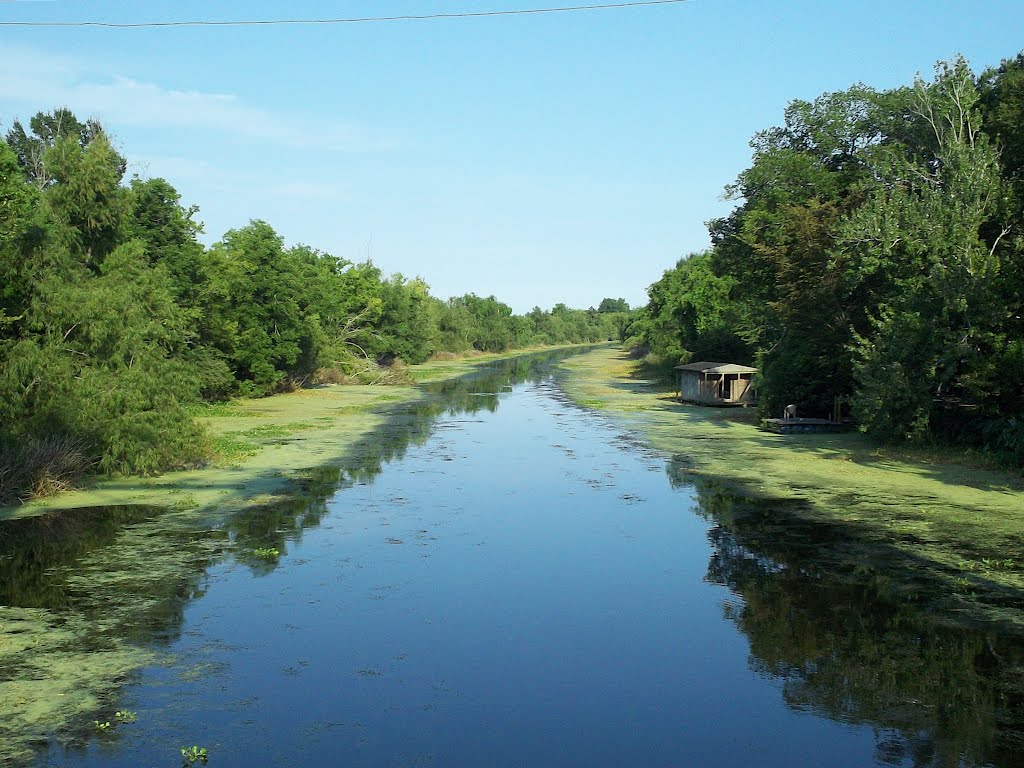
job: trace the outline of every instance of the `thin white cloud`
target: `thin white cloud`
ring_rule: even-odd
[[[17,110],[35,110],[67,105],[80,116],[98,116],[105,124],[163,127],[194,128],[270,143],[292,149],[315,149],[339,152],[381,151],[395,146],[395,142],[375,137],[357,126],[334,123],[326,127],[322,118],[305,120],[300,115],[282,115],[245,103],[235,95],[169,88],[156,83],[141,81],[115,73],[92,71],[88,63],[65,56],[53,56],[25,46],[4,46],[0,52],[0,117],[6,122],[18,115]]]

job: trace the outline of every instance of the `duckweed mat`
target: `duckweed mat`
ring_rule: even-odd
[[[639,377],[637,363],[621,350],[599,349],[562,362],[563,385],[570,399],[580,406],[601,411],[618,420],[628,432],[641,435],[645,443],[670,457],[670,471],[680,478],[704,481],[744,497],[779,500],[788,512],[774,521],[807,540],[806,557],[836,571],[891,580],[912,597],[943,611],[950,620],[981,621],[1024,633],[1024,485],[1015,474],[978,468],[907,449],[880,447],[860,434],[778,435],[758,430],[753,410],[704,407],[677,402],[669,388]]]

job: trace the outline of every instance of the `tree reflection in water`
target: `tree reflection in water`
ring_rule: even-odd
[[[867,725],[876,730],[876,762],[886,765],[941,766],[1015,765],[1024,751],[1024,641],[1018,636],[992,628],[958,626],[931,610],[919,583],[908,588],[881,570],[839,564],[834,552],[845,543],[841,528],[809,524],[794,513],[793,501],[749,499],[697,480],[699,513],[713,523],[708,535],[715,550],[707,569],[707,580],[728,587],[738,599],[726,603],[725,613],[750,641],[750,666],[757,674],[782,681],[783,700],[793,709],[813,712],[840,721]]]
[[[327,509],[326,502],[337,490],[374,480],[386,464],[403,458],[409,448],[428,441],[439,416],[496,411],[500,394],[516,383],[550,379],[554,363],[578,350],[521,356],[488,364],[468,376],[423,386],[424,399],[384,408],[384,422],[369,435],[307,474],[302,490],[288,501],[232,512],[125,505],[68,510],[0,522],[0,632],[0,764],[30,761],[33,750],[43,748],[51,737],[74,751],[98,736],[91,721],[112,718],[121,686],[145,663],[180,638],[187,606],[206,592],[209,570],[231,558],[262,575],[274,570],[278,561],[257,556],[254,549],[273,548],[285,553],[288,541],[299,541],[304,531],[319,525]],[[114,730],[101,736],[107,742],[118,739]]]

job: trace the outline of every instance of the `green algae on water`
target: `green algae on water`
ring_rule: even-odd
[[[751,411],[684,405],[674,400],[670,389],[636,377],[636,363],[620,350],[600,349],[562,362],[565,391],[574,402],[598,408],[640,435],[651,446],[672,458],[670,472],[678,478],[707,480],[742,496],[800,502],[793,513],[812,526],[802,529],[810,537],[830,526],[841,526],[845,535],[834,546],[813,548],[819,558],[850,563],[867,561],[894,577],[928,583],[928,597],[954,618],[992,622],[1024,632],[1024,485],[1013,474],[931,459],[914,452],[883,449],[859,434],[781,436],[760,431]]]
[[[236,401],[200,414],[224,456],[220,465],[148,478],[113,478],[87,489],[0,512],[0,764],[27,763],[50,742],[73,744],[99,737],[116,738],[116,731],[98,733],[92,723],[108,721],[117,708],[120,687],[144,666],[155,663],[181,632],[187,603],[205,593],[208,568],[230,556],[261,576],[279,565],[270,552],[286,553],[288,540],[321,521],[326,496],[340,486],[373,480],[385,464],[431,436],[433,419],[457,406],[470,411],[496,407],[492,397],[474,397],[479,390],[495,392],[525,370],[523,363],[512,360],[464,380],[435,383],[429,391],[413,387],[333,386],[253,401]],[[437,365],[431,375],[434,380],[466,367]]]

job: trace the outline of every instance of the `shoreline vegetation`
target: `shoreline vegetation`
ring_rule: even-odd
[[[210,439],[211,459],[205,466],[148,476],[132,475],[109,477],[96,475],[84,478],[79,487],[19,504],[0,506],[0,521],[41,515],[59,510],[136,505],[182,510],[220,510],[224,514],[293,498],[296,484],[307,482],[316,472],[335,463],[355,442],[371,437],[393,412],[429,397],[418,385],[456,379],[494,361],[593,345],[585,344],[532,347],[501,353],[481,353],[445,357],[405,368],[410,384],[327,384],[261,398],[242,398],[219,403],[202,403],[190,409],[194,419],[204,427]]]
[[[561,362],[566,393],[577,405],[604,412],[640,436],[651,447],[670,457],[670,474],[710,491],[769,502],[768,521],[718,519],[721,525],[766,525],[764,540],[771,546],[793,542],[806,549],[807,567],[851,580],[883,582],[902,598],[934,608],[952,621],[981,622],[1024,634],[1024,560],[1021,556],[1024,526],[1024,483],[1019,474],[964,465],[938,452],[931,455],[912,446],[885,446],[857,433],[783,436],[760,431],[753,410],[712,408],[678,403],[669,387],[643,378],[642,364],[620,349],[598,349]]]
[[[188,602],[203,592],[213,567],[245,567],[268,574],[291,538],[319,521],[334,490],[371,481],[382,466],[428,438],[431,420],[465,395],[478,408],[496,407],[497,394],[440,390],[487,362],[561,350],[581,352],[559,362],[567,398],[620,424],[625,445],[665,455],[670,482],[697,486],[699,513],[781,566],[863,585],[947,624],[972,624],[1024,637],[1024,479],[990,465],[1002,460],[1019,468],[1024,455],[1024,53],[976,76],[961,57],[937,66],[934,79],[882,92],[861,86],[789,105],[784,125],[755,135],[752,164],[727,191],[736,208],[710,225],[712,248],[683,259],[648,288],[649,303],[634,313],[623,299],[604,299],[596,309],[538,308],[519,316],[494,296],[434,297],[425,282],[285,241],[267,222],[255,220],[204,247],[197,213],[165,179],[124,179],[127,163],[99,123],[59,109],[13,124],[0,144],[0,521],[0,621],[0,762],[29,761],[53,733],[88,743],[89,725],[115,719],[123,683],[172,648]],[[649,372],[700,359],[756,365],[759,412],[683,405]],[[759,431],[756,419],[792,406],[809,416],[850,414],[863,434],[781,435]],[[603,343],[619,338],[629,352]]]
[[[704,360],[755,366],[757,406],[762,417],[780,417],[786,409],[803,417],[852,420],[877,442],[925,446],[937,444],[984,453],[1008,466],[1024,467],[1024,129],[1024,52],[976,75],[961,55],[935,65],[934,78],[883,91],[861,85],[788,104],[781,124],[755,133],[751,140],[752,162],[725,191],[735,205],[729,215],[707,222],[711,248],[683,258],[648,288],[649,301],[628,323],[625,343],[670,376],[674,367]]]
[[[259,425],[277,431],[239,436],[212,446],[194,416],[205,404],[283,393],[329,383],[409,384],[408,366],[480,352],[493,353],[619,338],[630,309],[624,299],[607,298],[584,310],[562,304],[518,314],[494,296],[434,297],[423,278],[384,273],[368,259],[360,263],[300,243],[288,245],[267,221],[256,220],[226,232],[210,247],[200,241],[199,207],[183,205],[178,191],[164,178],[125,178],[128,162],[97,120],[80,121],[67,107],[36,114],[25,124],[15,119],[0,144],[0,505],[38,497],[73,487],[82,475],[138,476],[202,466],[213,452],[238,457],[252,447],[243,439],[284,439],[300,421]],[[222,415],[239,410],[217,407]]]

